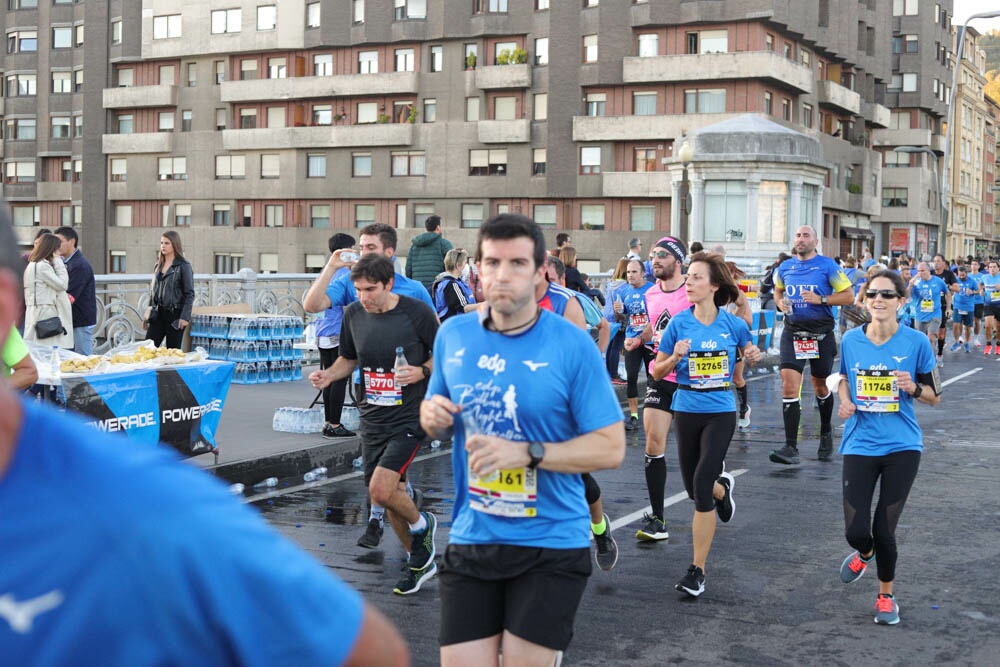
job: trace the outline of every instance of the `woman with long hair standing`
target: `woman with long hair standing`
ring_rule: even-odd
[[[25,318],[24,339],[46,345],[72,350],[74,343],[71,303],[67,291],[69,280],[68,273],[60,254],[62,239],[52,234],[44,234],[37,238],[24,273],[24,290],[26,309]],[[38,322],[48,319],[57,316],[63,325],[55,334],[44,338],[40,336],[36,326]]]
[[[686,574],[675,586],[676,590],[697,598],[704,590],[705,568],[716,527],[716,513],[722,522],[731,521],[735,506],[732,496],[734,478],[724,471],[724,461],[737,424],[737,409],[732,389],[733,375],[738,353],[751,365],[761,359],[761,352],[751,341],[750,330],[746,322],[724,308],[738,299],[739,291],[723,258],[715,253],[700,252],[693,256],[686,278],[687,297],[693,306],[674,315],[663,334],[653,370],[653,377],[659,380],[676,368],[677,388],[672,403],[678,446],[678,461],[687,495],[696,502],[692,525],[693,560]]]
[[[183,256],[181,240],[178,233],[172,230],[162,233],[154,276],[151,287],[150,310],[147,321],[143,324],[147,327],[146,340],[152,340],[157,347],[165,340],[168,348],[181,348],[184,330],[190,323],[194,299],[194,288],[193,271],[191,265]]]
[[[865,572],[870,561],[876,559],[879,586],[874,622],[893,626],[899,622],[899,607],[894,596],[894,585],[897,556],[895,529],[918,470],[922,449],[922,432],[916,420],[914,405],[918,401],[931,406],[938,404],[941,385],[936,369],[935,353],[927,336],[913,329],[898,326],[897,315],[907,296],[907,287],[901,276],[890,270],[881,270],[870,277],[864,289],[864,305],[871,317],[870,323],[850,330],[843,336],[840,352],[840,374],[829,378],[840,399],[839,416],[846,421],[840,451],[843,457],[843,502],[847,543],[855,550],[842,561],[840,576],[844,583],[856,582]],[[871,506],[877,483],[879,495],[872,520]]]
[[[605,286],[605,294],[604,317],[610,322],[623,321],[622,315],[616,311],[616,292],[627,284],[627,267],[629,260],[623,257],[618,260],[611,278]],[[614,384],[624,384],[619,374],[619,366],[625,338],[625,327],[621,326],[611,339],[606,354],[606,362],[609,375]]]

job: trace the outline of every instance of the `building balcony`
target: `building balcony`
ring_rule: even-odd
[[[149,86],[135,86],[103,89],[103,108],[108,109],[123,109],[157,107],[173,107],[177,105],[178,87],[174,85],[153,85]]]
[[[525,119],[518,120],[486,120],[477,122],[478,139],[480,143],[525,143],[530,141],[531,129],[529,120]]]
[[[37,188],[38,184],[34,182],[28,183],[5,183],[3,186],[3,196],[5,200],[9,202],[28,201],[38,201],[39,199],[37,192]]]
[[[418,76],[416,72],[393,72],[389,73],[358,74],[318,77],[298,77],[274,79],[261,79],[241,81],[226,81],[221,84],[221,101],[231,103],[246,102],[262,100],[294,100],[298,99],[401,94],[417,93],[418,89]]]
[[[73,199],[73,182],[39,182],[37,185],[37,194],[40,201],[68,201]]]
[[[882,129],[873,131],[873,143],[875,147],[887,147],[904,146],[927,147],[937,152],[944,153],[945,139],[943,135],[935,134],[929,129]]]
[[[529,88],[531,84],[531,66],[526,64],[517,64],[513,65],[500,65],[479,67],[475,72],[475,83],[477,88],[481,90],[510,89]]]
[[[276,149],[352,147],[407,146],[413,144],[414,125],[409,123],[372,124],[340,126],[303,127],[223,130],[223,149],[236,151],[247,150]]]
[[[627,57],[623,59],[623,82],[627,84],[634,83],[647,83],[747,79],[764,79],[805,94],[813,93],[814,87],[814,76],[811,69],[771,51],[760,51],[645,57]]]
[[[640,116],[577,116],[573,118],[573,141],[611,141],[644,140],[662,141],[680,137],[700,128],[737,117],[743,114],[676,114],[672,115]]]
[[[862,113],[867,123],[877,127],[888,128],[891,120],[891,114],[890,109],[881,104],[864,102],[862,104]]]
[[[861,95],[833,81],[827,80],[817,81],[817,97],[820,105],[833,108],[845,113],[860,115],[861,107]]]
[[[603,172],[602,177],[602,196],[607,197],[671,197],[673,180],[670,172],[663,171],[655,172]]]
[[[151,132],[147,133],[115,134],[105,134],[102,138],[102,153],[108,154],[172,153],[173,148],[173,133],[165,132]]]

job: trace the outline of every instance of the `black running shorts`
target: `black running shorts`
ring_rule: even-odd
[[[362,447],[365,485],[368,486],[376,468],[381,467],[400,473],[402,479],[406,479],[406,472],[419,450],[420,445],[417,428],[413,431],[391,434],[382,439],[376,439],[364,433],[362,437]]]
[[[647,380],[646,392],[644,402],[644,409],[655,409],[667,412],[673,415],[672,404],[672,398],[677,388],[677,384],[671,381],[663,380],[655,381],[650,376]]]
[[[451,545],[447,546],[440,573],[439,586],[441,602],[440,645],[445,646],[492,637],[506,630],[524,640],[558,651],[566,650],[572,637],[574,619],[591,571],[590,548],[556,549],[502,545]]]
[[[808,361],[812,377],[819,379],[828,377],[832,372],[837,351],[836,339],[832,330],[824,335],[823,339],[819,341],[818,346],[819,357],[814,359],[796,359],[795,355],[792,330],[786,326],[783,330],[779,344],[780,356],[780,369],[793,369],[801,374]]]

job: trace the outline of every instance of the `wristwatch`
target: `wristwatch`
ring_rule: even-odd
[[[915,391],[911,395],[914,400],[918,399],[922,394],[923,389],[921,384],[917,383]]]
[[[423,376],[425,379],[430,377],[432,373],[431,369],[424,365],[421,365],[421,369]]]
[[[541,442],[533,441],[528,444],[528,453],[531,459],[527,467],[534,470],[543,461],[545,454],[545,447]]]
[[[823,305],[827,305],[828,303],[828,301],[827,296],[823,295],[822,297],[821,295],[821,304]]]

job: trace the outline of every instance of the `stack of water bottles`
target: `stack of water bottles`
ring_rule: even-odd
[[[310,408],[281,407],[277,409],[274,414],[272,425],[274,431],[305,434],[321,432],[325,423],[324,412],[322,408]]]
[[[200,346],[208,350],[210,359],[228,360],[236,363],[233,380],[237,384],[255,384],[302,380],[301,365],[302,351],[295,349],[294,343],[303,336],[304,326],[302,319],[294,316],[254,314],[237,315],[194,315],[192,322],[192,347]]]

